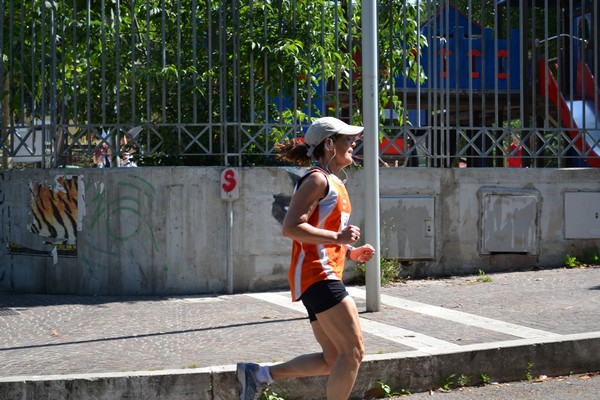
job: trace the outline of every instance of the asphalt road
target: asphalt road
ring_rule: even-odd
[[[546,378],[542,377],[527,381],[509,383],[491,384],[481,387],[469,387],[451,390],[447,392],[437,391],[400,396],[387,397],[388,399],[421,400],[476,400],[576,400],[595,400],[600,399],[600,373],[593,374],[581,374],[564,377]]]

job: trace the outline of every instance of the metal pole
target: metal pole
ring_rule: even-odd
[[[372,244],[375,250],[375,256],[367,263],[366,274],[366,307],[369,312],[379,311],[381,305],[380,282],[380,234],[379,211],[379,182],[378,145],[379,141],[378,122],[378,103],[377,66],[378,62],[377,53],[377,4],[375,0],[367,0],[363,2],[362,15],[362,26],[363,30],[362,43],[362,71],[363,93],[363,124],[365,129],[364,140],[365,180],[365,234],[366,242]]]
[[[228,229],[227,257],[227,274],[228,272],[227,280],[228,284],[227,293],[229,294],[233,294],[233,282],[234,276],[233,271],[234,267],[233,262],[233,258],[234,254],[233,249],[234,244],[233,243],[233,219],[234,221],[233,212],[233,202],[228,200],[227,205]]]
[[[221,194],[221,199],[227,202],[227,290],[229,294],[233,294],[234,284],[234,218],[233,201],[239,199],[239,179],[237,171],[232,168],[228,168],[222,171],[220,180]]]

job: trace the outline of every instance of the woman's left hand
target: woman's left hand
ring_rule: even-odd
[[[351,260],[359,262],[366,262],[370,260],[375,253],[374,248],[369,244],[362,245],[364,246],[357,247],[350,251],[349,255]]]

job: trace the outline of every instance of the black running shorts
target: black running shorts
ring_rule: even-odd
[[[348,294],[342,281],[338,280],[326,280],[315,283],[311,286],[302,294],[301,299],[308,312],[309,319],[311,323],[317,320],[316,314],[323,312],[339,304]]]

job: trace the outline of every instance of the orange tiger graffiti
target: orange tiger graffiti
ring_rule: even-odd
[[[77,235],[78,207],[77,201],[78,197],[78,182],[77,177],[70,177],[66,178],[61,176],[56,178],[56,183],[55,188],[35,182],[30,189],[32,196],[32,205],[31,209],[33,216],[33,221],[29,226],[29,231],[45,237],[52,238],[56,242],[64,244],[75,244]]]

